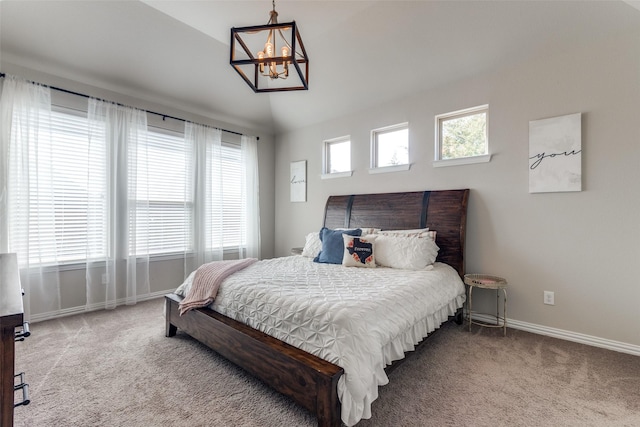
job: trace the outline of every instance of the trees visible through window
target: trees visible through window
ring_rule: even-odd
[[[484,156],[488,154],[488,134],[487,129],[488,105],[481,106],[459,111],[436,116],[437,139],[436,144],[436,160],[446,160]]]

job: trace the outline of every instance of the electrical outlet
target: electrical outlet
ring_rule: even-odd
[[[550,291],[544,291],[544,298],[543,300],[544,304],[551,305],[555,305],[554,300],[554,292]]]

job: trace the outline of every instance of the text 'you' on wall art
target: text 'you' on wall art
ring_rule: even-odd
[[[567,115],[533,121],[529,121],[529,193],[582,191],[581,160],[581,113]]]

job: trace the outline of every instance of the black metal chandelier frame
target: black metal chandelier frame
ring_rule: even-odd
[[[257,93],[285,91],[308,90],[309,72],[309,59],[295,21],[287,23],[279,23],[235,28],[231,28],[230,63],[247,84]],[[267,57],[260,59],[255,56],[243,39],[243,35],[265,32],[274,34],[279,33],[282,37],[282,32],[291,29],[291,40],[286,42],[290,47],[290,56],[282,56]],[[262,87],[259,84],[261,74],[260,69],[275,63],[279,67],[289,64],[293,66],[300,82],[290,86]],[[242,68],[253,65],[253,73],[246,73]],[[239,58],[238,51],[246,53],[246,58]]]

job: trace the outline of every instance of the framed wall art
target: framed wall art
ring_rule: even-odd
[[[529,122],[529,193],[582,191],[581,160],[581,113],[567,115]]]
[[[306,202],[306,160],[291,162],[290,167],[290,202]]]

